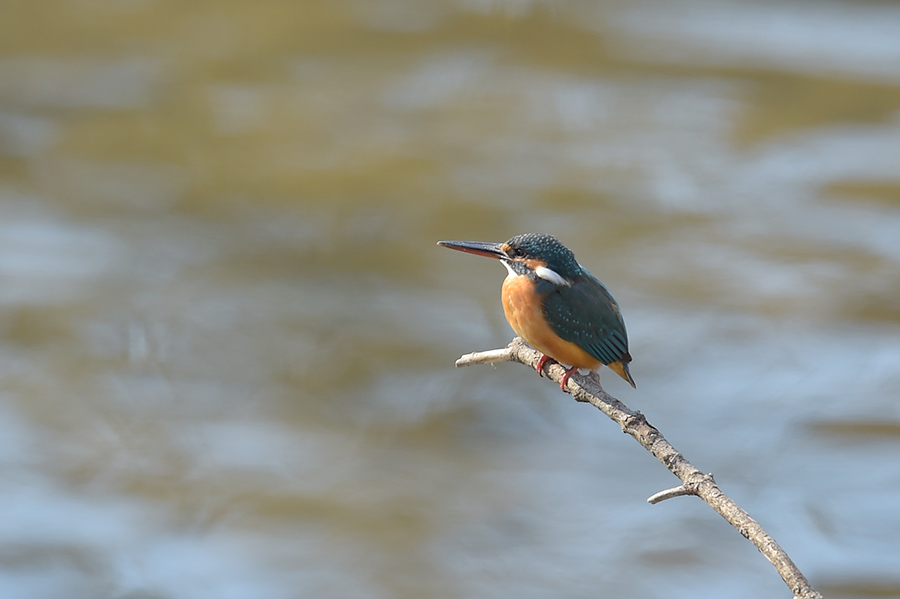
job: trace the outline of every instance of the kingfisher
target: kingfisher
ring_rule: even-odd
[[[564,391],[570,376],[580,369],[596,370],[604,364],[635,388],[635,383],[627,367],[631,361],[625,324],[617,303],[603,283],[577,262],[572,251],[554,237],[546,234],[528,233],[515,236],[503,243],[471,241],[439,241],[438,245],[467,253],[499,259],[509,272],[502,285],[501,296],[505,317],[517,335],[542,354],[535,368],[539,374],[550,359],[568,367],[559,386]]]

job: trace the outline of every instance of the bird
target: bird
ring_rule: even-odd
[[[604,284],[577,261],[572,251],[550,234],[527,233],[515,236],[503,243],[472,241],[438,241],[439,246],[476,255],[499,259],[508,272],[500,290],[505,317],[516,334],[541,354],[535,370],[540,374],[550,359],[567,366],[559,387],[565,391],[568,380],[579,369],[596,370],[604,364],[635,388],[635,382],[629,371],[630,355],[625,324],[618,304]]]

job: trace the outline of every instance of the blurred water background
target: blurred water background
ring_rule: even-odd
[[[763,556],[700,501],[685,497],[649,507],[643,500],[677,480],[603,416],[517,364],[454,370],[459,354],[504,346],[512,336],[499,307],[500,265],[435,247],[438,239],[504,240],[519,232],[556,234],[617,295],[629,327],[637,391],[604,370],[606,388],[646,416],[776,537],[817,587],[831,597],[900,596],[900,3],[765,1],[322,0],[241,2],[132,0],[8,1],[0,23],[0,596],[6,598],[387,598],[790,597]]]

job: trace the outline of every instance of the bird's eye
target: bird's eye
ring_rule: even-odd
[[[515,258],[524,256],[524,252],[521,248],[517,247],[511,247],[508,253],[510,257]]]

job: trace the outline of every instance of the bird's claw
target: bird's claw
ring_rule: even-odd
[[[560,389],[565,392],[566,386],[571,375],[578,371],[577,367],[573,366],[565,371],[562,378],[560,382]]]
[[[542,353],[535,368],[538,374],[542,377],[544,376],[543,367],[549,362],[554,360],[548,356]]]

